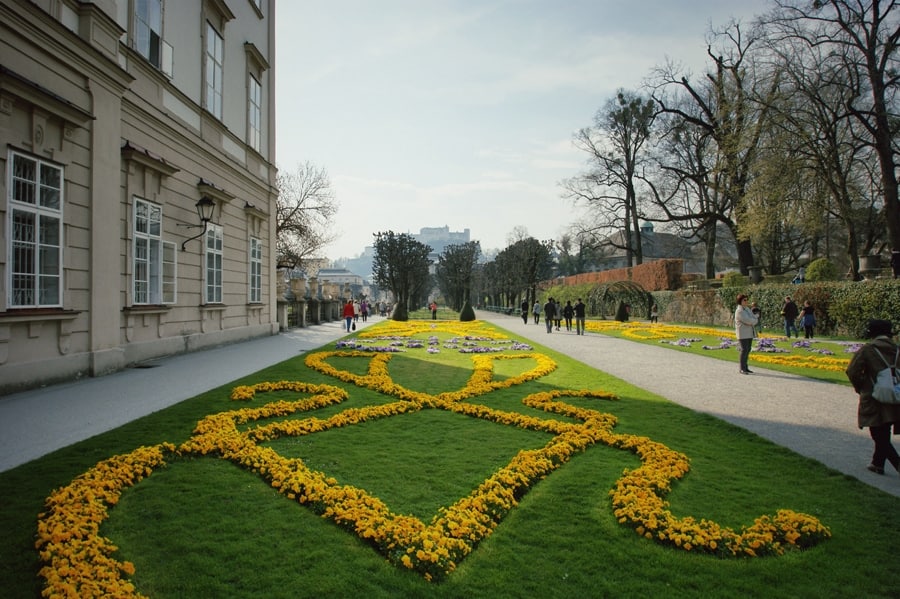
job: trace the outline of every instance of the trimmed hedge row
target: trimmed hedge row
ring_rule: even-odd
[[[785,296],[790,296],[800,308],[807,299],[815,309],[817,333],[825,335],[843,335],[856,338],[861,336],[867,320],[871,318],[889,319],[900,326],[900,280],[882,279],[873,281],[849,282],[813,282],[796,285],[766,283],[701,291],[653,292],[664,320],[723,326],[730,325],[737,295],[743,292],[761,307],[763,327],[776,330],[782,327],[780,312]],[[698,303],[703,307],[696,310]]]

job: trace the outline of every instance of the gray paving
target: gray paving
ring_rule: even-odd
[[[755,375],[739,375],[737,364],[596,334],[577,335],[564,331],[547,334],[544,325],[523,324],[520,318],[479,311],[478,317],[502,326],[521,339],[533,340],[693,410],[716,416],[896,496],[900,496],[900,476],[893,471],[881,477],[865,470],[873,447],[867,431],[856,428],[856,397],[851,388],[752,366]],[[133,368],[118,373],[0,397],[0,473],[193,396],[344,336],[339,321],[295,330],[256,340],[158,360],[148,368]]]

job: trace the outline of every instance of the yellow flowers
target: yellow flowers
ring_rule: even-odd
[[[491,533],[533,485],[597,442],[637,454],[643,465],[625,472],[610,492],[615,518],[645,538],[683,549],[723,556],[779,555],[788,547],[807,548],[831,535],[814,517],[785,510],[760,518],[738,533],[710,521],[672,516],[663,497],[689,470],[688,457],[646,437],[613,433],[617,418],[611,414],[565,402],[565,397],[617,401],[616,395],[600,390],[551,389],[527,395],[521,400],[524,405],[563,418],[541,417],[496,409],[467,400],[543,377],[557,369],[555,361],[541,353],[471,354],[472,374],[463,388],[433,395],[408,389],[391,380],[387,366],[395,354],[354,351],[325,351],[308,355],[306,365],[339,381],[370,389],[397,399],[391,403],[348,408],[326,417],[287,418],[276,423],[269,420],[339,404],[348,398],[348,392],[337,386],[283,380],[233,388],[230,399],[248,402],[267,392],[296,391],[302,398],[211,414],[198,422],[190,439],[176,447],[166,443],[105,460],[47,498],[47,511],[39,517],[37,547],[40,551],[46,596],[141,596],[124,577],[133,573],[133,565],[111,559],[116,547],[99,535],[99,527],[125,487],[139,482],[169,457],[212,454],[258,474],[284,496],[306,506],[370,543],[395,565],[418,572],[429,581],[445,577]],[[301,459],[284,457],[260,443],[286,436],[297,437],[431,408],[554,435],[542,448],[523,450],[464,497],[439,511],[429,523],[392,512],[383,501],[358,488],[341,484],[323,472],[310,469]],[[473,336],[495,340],[502,336],[481,323],[394,323],[387,327],[371,327],[364,333],[402,335],[422,332]],[[524,371],[501,380],[494,380],[494,365],[505,360],[522,360]],[[334,358],[368,361],[363,375],[341,370],[328,362]]]
[[[117,597],[141,597],[132,584],[121,578],[121,574],[133,575],[134,567],[130,562],[118,562],[110,556],[117,549],[109,540],[99,535],[100,523],[108,517],[108,507],[116,504],[123,489],[137,483],[164,462],[164,458],[175,450],[172,444],[165,443],[152,447],[141,447],[127,455],[115,456],[99,463],[92,469],[76,478],[67,486],[53,492],[45,501],[47,510],[39,515],[36,548],[44,565],[39,572],[45,580],[44,596]]]
[[[763,363],[777,364],[797,367],[810,368],[840,372],[844,372],[849,364],[850,360],[846,358],[830,357],[813,354],[800,355],[792,354],[768,354],[753,352],[749,356],[753,361]]]

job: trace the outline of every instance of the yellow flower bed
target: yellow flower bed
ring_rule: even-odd
[[[604,391],[556,389],[527,395],[521,400],[524,405],[570,419],[543,418],[496,409],[464,401],[545,376],[556,368],[556,363],[545,354],[472,354],[472,375],[463,389],[433,395],[409,390],[391,380],[386,367],[394,354],[351,351],[324,351],[307,356],[306,365],[341,381],[383,393],[398,400],[384,405],[350,408],[325,418],[290,419],[252,426],[257,420],[311,411],[346,400],[347,392],[340,387],[291,381],[268,382],[233,388],[231,399],[249,401],[266,392],[292,390],[309,396],[293,401],[281,401],[209,415],[199,422],[190,439],[176,448],[167,443],[107,459],[47,498],[47,511],[39,516],[37,547],[43,562],[44,596],[141,596],[124,577],[133,573],[134,566],[110,557],[117,548],[99,535],[99,527],[125,487],[135,484],[172,456],[216,455],[259,474],[288,499],[301,503],[368,541],[396,565],[417,571],[430,581],[444,577],[492,531],[528,489],[577,454],[598,443],[631,451],[641,458],[642,466],[625,472],[610,492],[615,517],[648,539],[684,549],[722,556],[780,555],[788,547],[806,548],[830,536],[828,529],[811,516],[786,510],[757,518],[753,524],[737,532],[710,521],[674,517],[664,499],[673,482],[689,472],[688,457],[646,437],[614,433],[615,415],[559,401],[567,396],[615,401],[615,395]],[[441,409],[465,416],[555,435],[541,449],[521,451],[468,495],[440,510],[428,524],[414,517],[395,514],[378,498],[307,467],[301,459],[284,457],[259,443],[285,436],[301,436],[425,409]],[[536,365],[518,375],[499,381],[493,380],[493,367],[497,360],[533,360]],[[499,339],[475,323],[438,325],[445,332]],[[365,376],[338,369],[328,362],[332,357],[369,360]],[[435,331],[428,322],[405,328]],[[401,327],[388,327],[394,335]]]
[[[602,334],[609,333],[619,333],[626,337],[642,340],[651,339],[670,339],[685,336],[707,336],[720,337],[731,333],[718,328],[689,325],[682,325],[662,323],[653,323],[637,321],[629,321],[623,322],[612,320],[586,321],[586,330]],[[780,336],[763,333],[760,337],[767,338],[778,338]]]
[[[755,352],[751,352],[750,359],[756,362],[833,371],[840,372],[844,372],[850,363],[850,359],[812,354],[774,354]]]

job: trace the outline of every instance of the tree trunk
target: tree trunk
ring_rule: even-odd
[[[748,275],[749,271],[749,266],[753,266],[753,258],[751,241],[748,238],[748,240],[737,241],[737,248],[740,272],[744,275]]]

